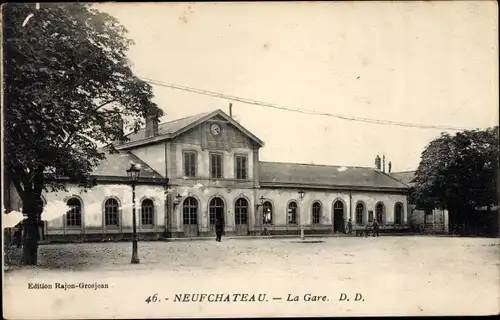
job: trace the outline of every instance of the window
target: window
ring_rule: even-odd
[[[79,199],[75,198],[72,198],[67,201],[67,205],[70,209],[69,210],[66,214],[66,225],[69,227],[81,227],[81,203]]]
[[[196,199],[192,197],[189,197],[184,200],[183,205],[183,224],[186,225],[197,225],[197,215],[198,203]]]
[[[263,203],[262,209],[263,207],[263,224],[272,224],[273,218],[273,208],[271,202],[267,201]]]
[[[246,180],[248,175],[247,174],[247,169],[248,171],[247,164],[247,157],[245,156],[237,156],[235,157],[236,161],[236,179],[242,180]]]
[[[222,178],[223,158],[222,154],[218,154],[214,153],[210,155],[210,162],[211,178]]]
[[[362,225],[363,223],[364,210],[364,206],[363,203],[358,203],[356,206],[356,224],[358,225]]]
[[[150,199],[146,199],[142,201],[141,206],[141,225],[154,225],[154,204],[152,200]]]
[[[210,225],[215,225],[216,219],[218,217],[223,218],[224,208],[224,203],[222,199],[218,197],[216,197],[211,200],[209,204],[209,219]]]
[[[396,203],[395,208],[395,224],[402,224],[403,222],[403,207],[401,203]]]
[[[184,175],[187,177],[196,177],[196,152],[184,152]]]
[[[236,225],[247,225],[248,223],[248,202],[245,198],[240,198],[236,201],[235,206],[235,221]]]
[[[112,198],[109,198],[105,203],[105,226],[114,226],[118,227],[119,225],[119,205],[117,200]]]
[[[321,213],[321,204],[318,202],[314,202],[312,206],[312,223],[314,224],[318,224],[320,223]]]
[[[291,224],[297,224],[297,203],[293,201],[289,203],[288,208],[288,223]]]
[[[376,206],[376,217],[377,221],[379,224],[383,224],[385,219],[384,218],[384,210],[385,212],[384,205],[382,203],[378,203]]]

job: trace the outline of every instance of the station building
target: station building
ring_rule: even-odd
[[[137,229],[141,239],[156,239],[209,236],[213,234],[216,216],[222,217],[226,235],[242,236],[268,234],[299,234],[302,227],[306,234],[344,232],[347,221],[351,218],[354,228],[363,228],[376,218],[383,230],[406,229],[408,206],[407,201],[408,185],[374,167],[358,167],[268,162],[259,160],[259,152],[264,143],[222,110],[217,110],[163,123],[154,118],[147,119],[145,128],[129,135],[130,140],[117,146],[119,154],[111,154],[92,172],[99,182],[96,186],[86,191],[71,187],[67,192],[47,192],[43,196],[45,202],[57,201],[66,203],[72,210],[45,222],[45,238],[82,241],[129,238],[132,232],[132,191],[126,171],[132,163],[139,165],[141,170],[135,189]],[[17,210],[23,205],[12,186],[7,194],[11,208]]]

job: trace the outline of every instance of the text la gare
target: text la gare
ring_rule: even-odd
[[[323,295],[314,295],[310,293],[307,293],[301,297],[297,295],[288,294],[286,301],[292,302],[297,301],[316,302],[324,302],[329,301],[328,297]]]

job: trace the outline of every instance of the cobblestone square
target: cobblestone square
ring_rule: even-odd
[[[33,318],[32,310],[25,308],[19,296],[31,296],[38,310],[36,318],[101,317],[105,316],[128,317],[221,316],[312,315],[367,315],[492,314],[499,311],[499,239],[406,236],[402,237],[358,238],[323,238],[317,243],[300,243],[295,239],[224,239],[221,243],[206,241],[140,242],[139,247],[140,265],[130,265],[131,244],[126,242],[46,245],[40,247],[40,264],[34,268],[23,268],[13,265],[5,275],[4,290],[5,316],[9,318]],[[190,302],[174,302],[175,295],[182,293],[266,294],[267,302],[234,302],[228,303]],[[28,283],[57,283],[107,284],[108,289],[28,290]],[[327,301],[304,301],[305,294],[327,297]],[[146,298],[155,295],[162,301],[147,303]],[[351,298],[349,302],[340,300],[342,293]],[[20,252],[12,252],[13,264]],[[288,302],[289,294],[291,298],[298,297],[298,302]],[[353,301],[357,292],[361,301]],[[83,300],[89,307],[82,307]]]

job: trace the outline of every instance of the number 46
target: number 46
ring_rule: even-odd
[[[153,294],[155,295],[150,296],[149,295],[145,301],[146,302],[148,303],[153,302],[157,302],[158,300],[157,294]]]

